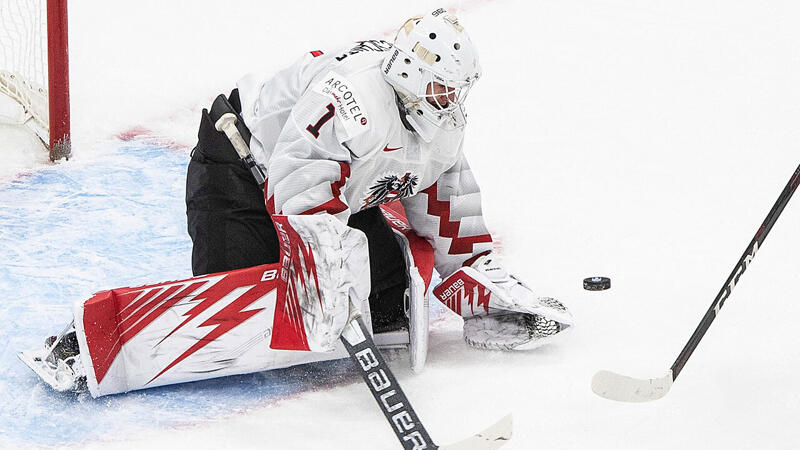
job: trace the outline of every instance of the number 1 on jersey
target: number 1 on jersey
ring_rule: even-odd
[[[308,131],[316,138],[320,137],[319,136],[319,131],[322,126],[329,120],[334,117],[335,111],[335,107],[330,103],[326,106],[327,112],[313,125],[309,124],[306,129]]]

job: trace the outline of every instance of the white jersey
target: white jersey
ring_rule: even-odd
[[[268,212],[288,215],[330,213],[346,223],[350,214],[395,200],[402,202],[411,226],[434,246],[436,269],[445,277],[475,255],[491,250],[492,242],[481,215],[480,192],[462,151],[463,130],[441,131],[428,143],[403,125],[393,88],[384,80],[381,64],[392,44],[385,41],[361,41],[348,50],[330,53],[312,52],[267,80],[251,74],[238,82],[242,106],[242,116],[252,134],[250,145],[256,161],[267,168],[268,177],[265,195]]]

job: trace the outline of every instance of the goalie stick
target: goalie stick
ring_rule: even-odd
[[[487,450],[499,448],[510,440],[512,432],[512,416],[508,415],[487,429],[455,444],[440,446],[435,444],[422,424],[396,379],[377,349],[363,321],[359,317],[350,321],[343,333],[341,339],[352,360],[359,369],[364,380],[404,449],[411,450],[433,449],[452,450]]]
[[[493,425],[479,433],[454,444],[441,446],[435,444],[423,426],[386,362],[382,357],[361,318],[356,316],[350,320],[340,338],[352,360],[360,370],[362,376],[404,449],[411,450],[437,449],[448,450],[492,450],[500,447],[510,440],[512,432],[512,416],[509,414]],[[245,165],[249,167],[257,183],[264,185],[264,175],[254,161],[248,146],[237,127],[237,118],[233,108],[224,96],[219,96],[216,102],[223,113],[219,114],[216,108],[212,107],[211,116],[217,130],[226,135]]]
[[[718,314],[742,275],[752,261],[770,231],[800,183],[800,165],[791,178],[724,284],[696,329],[673,364],[664,376],[650,379],[638,379],[607,371],[600,371],[595,374],[592,380],[592,389],[597,395],[612,400],[628,402],[643,402],[659,399],[668,393],[674,381],[680,373],[691,355]]]

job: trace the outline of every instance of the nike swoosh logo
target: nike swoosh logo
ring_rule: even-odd
[[[394,151],[397,150],[401,149],[404,147],[390,148],[387,144],[383,150],[383,151],[388,152]]]

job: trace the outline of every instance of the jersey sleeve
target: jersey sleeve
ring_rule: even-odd
[[[351,153],[343,143],[347,141],[336,113],[336,107],[324,96],[310,90],[302,96],[294,107],[277,140],[273,154],[268,166],[268,176],[265,192],[268,211],[273,214],[295,215],[329,213],[346,223],[351,212],[343,193],[350,174]]]
[[[449,276],[460,267],[492,249],[492,238],[487,229],[482,216],[480,190],[465,157],[462,152],[459,160],[448,170],[441,175],[435,183],[414,196],[402,200],[409,222],[414,230],[433,245],[435,256],[435,267],[442,277]]]

